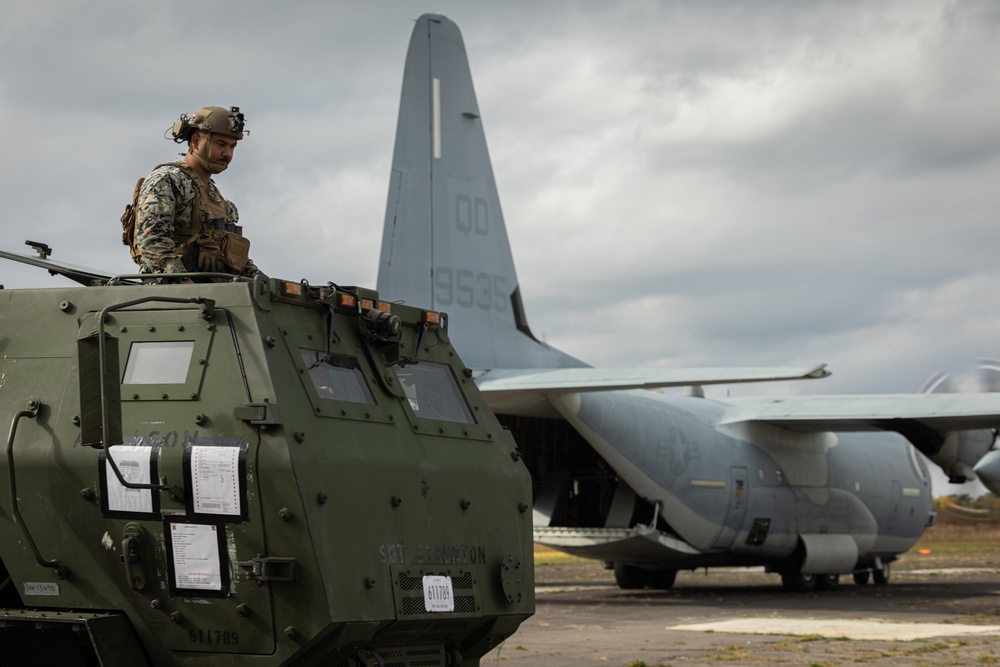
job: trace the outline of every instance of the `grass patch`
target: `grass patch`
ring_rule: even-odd
[[[953,554],[962,554],[996,552],[998,548],[997,542],[971,540],[967,541],[945,541],[932,539],[932,536],[925,535],[911,550],[910,554],[922,549],[930,550],[934,554],[946,555]]]
[[[743,662],[748,662],[751,656],[747,649],[743,647],[729,646],[718,649],[711,657],[712,661],[728,662],[732,661]]]
[[[983,548],[995,549],[1000,539],[1000,526],[992,524],[986,525],[971,525],[944,520],[929,528],[925,532],[921,540],[920,545],[924,543],[942,545],[952,544],[991,545]]]
[[[542,545],[534,544],[534,562],[535,566],[545,566],[575,564],[588,563],[595,563],[596,561],[566,554]]]

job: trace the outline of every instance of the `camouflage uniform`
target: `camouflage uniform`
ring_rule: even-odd
[[[193,220],[195,214],[196,184],[181,168],[185,163],[179,160],[177,166],[166,165],[156,168],[144,181],[139,195],[135,227],[135,247],[140,253],[139,261],[141,273],[174,273],[198,271],[195,258],[186,260],[189,266],[185,266],[185,247],[178,248],[175,230],[192,228],[199,223]],[[212,201],[205,203],[225,211],[225,223],[238,224],[238,211],[233,203],[224,199],[213,181],[209,179],[205,190]],[[240,275],[251,277],[259,272],[251,259]]]

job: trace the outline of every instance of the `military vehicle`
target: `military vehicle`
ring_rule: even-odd
[[[39,257],[3,252],[2,256],[44,267],[83,285],[0,292],[0,414],[7,431],[0,509],[0,652],[3,665],[201,666],[216,665],[471,666],[513,632],[534,609],[530,478],[508,431],[500,426],[450,342],[446,314],[384,302],[374,290],[263,278],[232,278],[196,284],[147,283],[139,276],[106,276]]]

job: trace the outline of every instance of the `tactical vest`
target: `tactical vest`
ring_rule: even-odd
[[[182,262],[189,272],[207,272],[242,273],[249,260],[250,241],[243,237],[241,227],[227,222],[228,212],[225,199],[220,196],[213,197],[207,185],[189,165],[177,162],[159,164],[154,170],[166,166],[175,166],[190,179],[195,191],[190,227],[180,227],[175,222],[173,239]],[[135,244],[135,234],[139,194],[146,178],[142,177],[136,182],[131,203],[127,205],[121,219],[123,229],[122,242],[130,248],[131,257],[136,264],[140,264],[140,253]]]

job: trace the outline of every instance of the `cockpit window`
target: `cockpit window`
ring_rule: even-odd
[[[418,418],[439,420],[462,423],[474,423],[473,417],[449,365],[422,361],[418,363],[403,366],[397,365],[394,368],[413,412]]]
[[[187,379],[188,371],[196,341],[133,341],[130,345],[122,384],[130,385],[165,384],[184,384]]]
[[[357,359],[346,355],[334,354],[328,355],[323,352],[306,348],[299,348],[300,353],[306,368],[320,398],[372,405],[375,401],[365,379]]]

